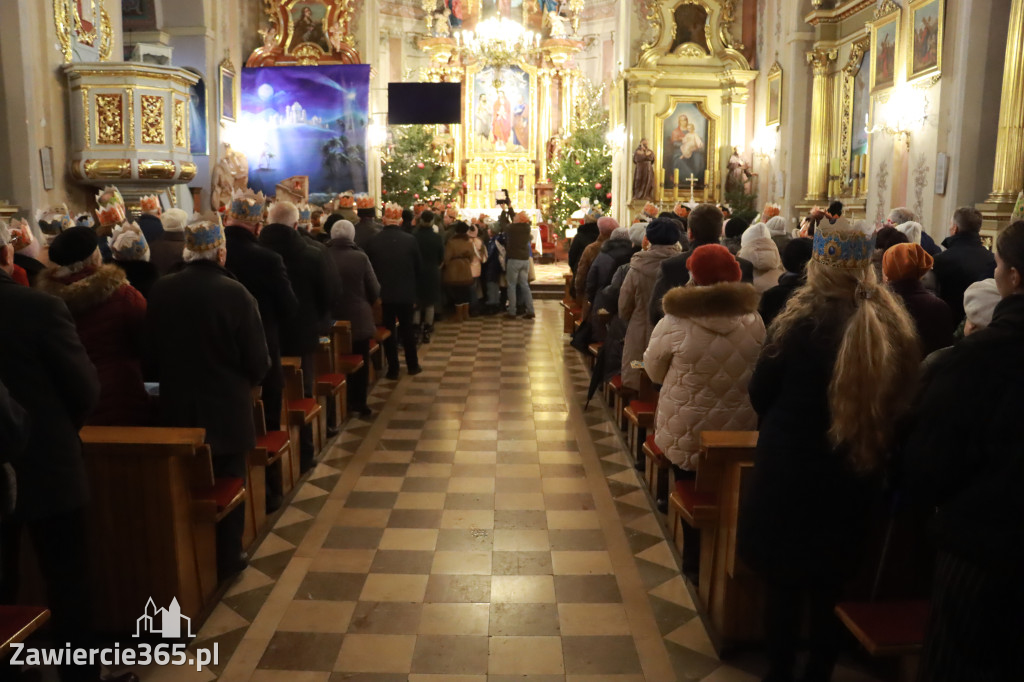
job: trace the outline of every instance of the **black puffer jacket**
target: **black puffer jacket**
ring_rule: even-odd
[[[627,239],[609,239],[601,246],[601,251],[595,259],[587,274],[586,289],[587,300],[593,302],[599,290],[610,284],[615,271],[622,265],[630,262],[632,255],[636,252],[631,241]]]

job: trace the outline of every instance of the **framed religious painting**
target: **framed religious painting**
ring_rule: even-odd
[[[871,25],[870,56],[871,54],[870,89],[872,94],[885,90],[893,86],[895,82],[897,59],[899,52],[900,11],[897,9],[889,14],[876,19]]]
[[[778,62],[775,62],[770,69],[767,76],[767,93],[768,95],[766,109],[766,126],[781,125],[782,115],[782,103],[783,73],[781,67]]]
[[[531,75],[518,65],[500,67],[488,66],[472,75],[472,86],[466,120],[470,122],[469,133],[473,152],[479,154],[527,154],[531,148],[531,135],[533,131],[531,115],[534,98]]]
[[[910,81],[925,77],[938,75],[941,71],[944,13],[944,0],[914,0],[907,5],[910,16],[910,48],[908,52],[908,63],[907,80]]]
[[[680,98],[671,98],[668,110],[658,117],[657,150],[660,162],[662,196],[678,187],[681,195],[690,189],[703,191],[706,186],[714,188],[718,145],[717,130],[717,118],[708,111],[705,98]]]
[[[222,120],[235,121],[237,117],[236,76],[236,71],[230,59],[224,59],[219,66],[219,84],[220,116]]]

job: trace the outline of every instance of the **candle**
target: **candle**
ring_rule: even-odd
[[[679,184],[679,169],[675,167],[674,172],[674,186],[678,188]]]

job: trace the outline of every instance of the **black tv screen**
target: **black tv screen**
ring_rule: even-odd
[[[461,83],[389,83],[388,92],[389,105],[388,118],[388,125],[423,124],[454,124],[461,123]]]

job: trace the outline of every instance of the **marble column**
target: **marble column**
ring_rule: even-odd
[[[838,57],[838,51],[833,48],[812,50],[807,53],[806,58],[813,71],[812,92],[812,113],[809,146],[809,157],[806,200],[811,201],[826,199],[828,175],[829,133],[831,129],[832,105],[833,101],[832,90],[834,80],[829,73],[830,64]]]
[[[1010,16],[1004,67],[992,193],[988,199],[988,203],[1013,203],[1024,186],[1024,51],[1020,48],[1024,41],[1024,0],[1013,0]]]

